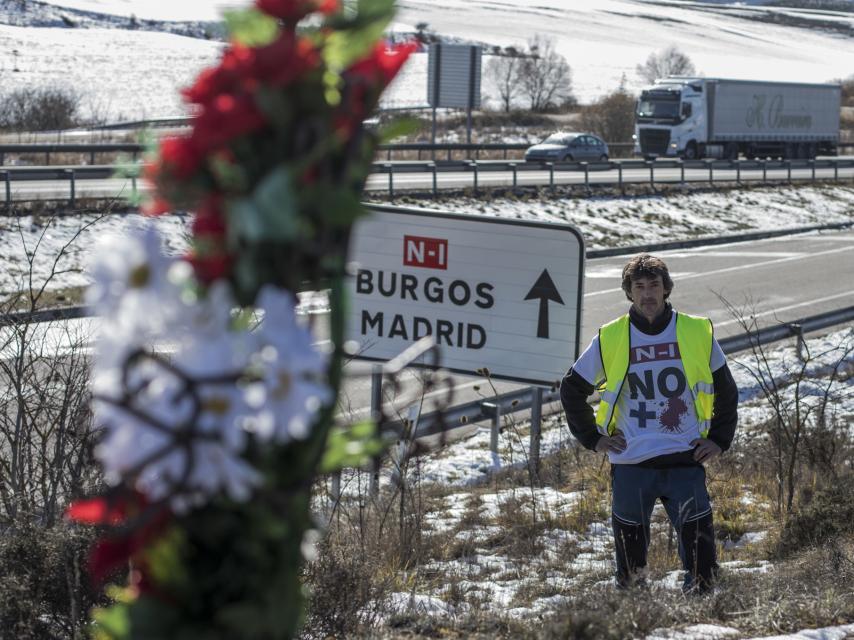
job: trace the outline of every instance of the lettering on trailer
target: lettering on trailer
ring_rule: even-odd
[[[762,94],[754,94],[752,104],[747,108],[745,122],[748,127],[760,130],[765,128],[772,129],[812,129],[812,116],[808,114],[790,114],[783,113],[784,101],[782,94],[775,95],[767,106],[769,96]]]

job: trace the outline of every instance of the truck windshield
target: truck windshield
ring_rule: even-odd
[[[666,101],[658,100],[643,100],[639,101],[637,114],[639,118],[679,119],[679,102],[671,100]]]

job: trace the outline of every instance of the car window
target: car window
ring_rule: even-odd
[[[591,137],[592,141],[595,146],[599,147],[603,146],[604,142],[600,139],[596,137]]]

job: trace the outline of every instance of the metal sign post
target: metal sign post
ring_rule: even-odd
[[[429,48],[428,73],[428,102],[433,109],[433,118],[432,141],[435,145],[435,112],[437,108],[450,108],[465,109],[467,113],[467,143],[471,145],[472,123],[472,111],[481,107],[481,82],[482,48],[478,46],[462,45],[432,44]]]
[[[351,242],[350,314],[347,337],[359,343],[358,358],[377,361],[389,360],[422,337],[432,335],[440,350],[444,369],[474,376],[481,375],[545,387],[556,386],[579,351],[581,325],[584,247],[580,231],[570,225],[377,206],[372,208],[372,214],[356,224]]]

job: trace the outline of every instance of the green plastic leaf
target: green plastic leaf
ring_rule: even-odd
[[[320,471],[325,474],[346,467],[358,467],[363,465],[372,457],[381,453],[385,445],[378,435],[376,424],[371,421],[365,421],[346,427],[336,427],[330,431],[326,449],[322,459]]]
[[[268,174],[256,188],[251,198],[243,198],[230,202],[227,208],[229,220],[229,246],[236,247],[247,244],[254,245],[263,242],[284,242],[294,240],[300,228],[295,196],[292,189],[290,172],[285,166],[279,166]]]
[[[324,60],[331,69],[339,71],[346,68],[359,59],[365,56],[382,37],[394,14],[394,0],[360,0],[356,7],[356,13],[352,15],[342,11],[339,18],[330,20],[330,25],[336,29],[327,38],[323,53]]]
[[[106,608],[97,608],[92,610],[93,625],[92,626],[92,637],[98,640],[116,640],[129,637],[130,631],[130,617],[128,604],[120,603]]]
[[[417,132],[423,124],[417,118],[407,117],[403,118],[399,118],[381,127],[379,133],[379,137],[382,144],[404,136]]]
[[[276,37],[279,31],[277,21],[273,18],[254,8],[249,9],[224,11],[224,18],[232,40],[243,45],[256,47],[270,44]]]

